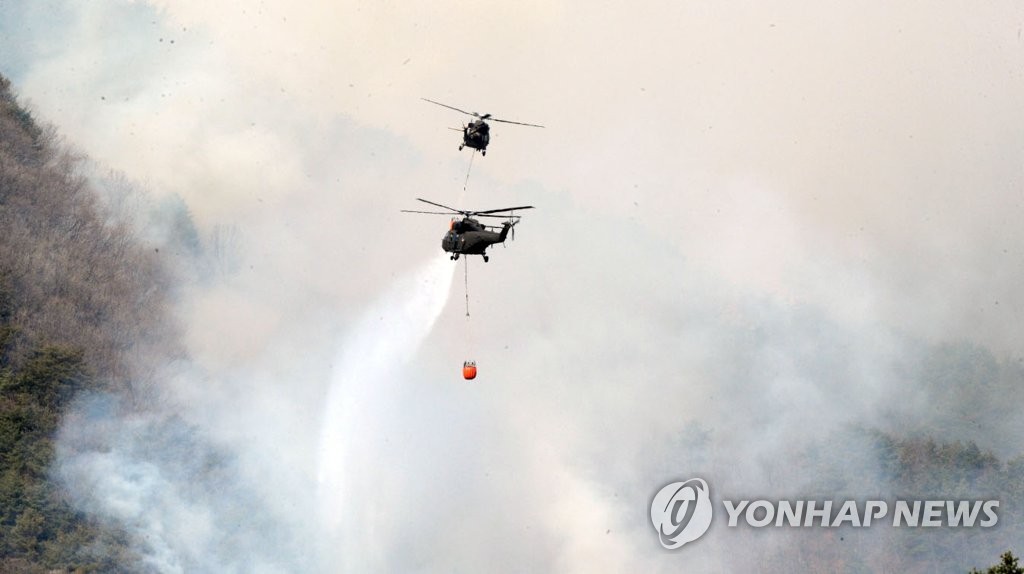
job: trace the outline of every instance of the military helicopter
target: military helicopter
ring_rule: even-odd
[[[511,231],[514,239],[513,227],[520,221],[520,216],[514,215],[514,211],[533,208],[533,206],[522,206],[481,211],[473,211],[459,210],[417,197],[418,201],[448,210],[447,212],[405,210],[401,212],[410,213],[444,215],[463,215],[462,221],[452,218],[449,230],[442,239],[442,247],[445,252],[453,253],[449,259],[458,260],[461,255],[481,255],[485,263],[490,259],[484,250],[491,245],[504,242]],[[501,227],[481,224],[475,217],[485,217],[506,219]]]
[[[490,114],[481,114],[474,112],[468,112],[455,107],[424,98],[420,98],[426,101],[444,107],[475,117],[476,119],[463,126],[462,130],[463,134],[463,142],[459,147],[460,152],[465,147],[469,147],[480,151],[482,155],[486,156],[486,151],[489,141],[489,133],[490,127],[485,120],[533,127],[543,128],[544,126],[495,118]]]

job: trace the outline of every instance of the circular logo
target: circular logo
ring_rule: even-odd
[[[667,549],[675,549],[695,540],[704,534],[710,526],[712,518],[712,507],[707,483],[703,479],[696,478],[681,482],[673,482],[662,488],[655,496],[651,505],[651,518],[654,528],[658,531],[660,544]]]

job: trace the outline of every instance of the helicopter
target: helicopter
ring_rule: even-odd
[[[444,212],[400,210],[405,213],[444,215],[463,215],[462,220],[452,219],[449,230],[442,239],[443,250],[452,254],[450,259],[458,260],[461,255],[481,255],[485,263],[489,261],[489,257],[486,253],[486,248],[497,243],[503,243],[511,231],[514,239],[513,227],[520,221],[520,216],[514,215],[514,211],[533,208],[533,206],[524,206],[478,211],[459,210],[421,198],[416,198],[418,201],[448,210]],[[475,217],[486,217],[506,219],[501,227],[482,224]]]
[[[489,141],[489,133],[490,127],[485,120],[533,127],[543,128],[544,126],[495,118],[489,113],[481,115],[475,112],[468,112],[455,107],[451,106],[425,98],[420,98],[426,101],[444,107],[475,117],[476,119],[467,124],[462,127],[463,137],[463,142],[459,147],[460,152],[465,146],[480,151],[482,155],[486,156],[486,151]]]

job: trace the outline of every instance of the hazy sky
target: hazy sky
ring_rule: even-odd
[[[418,197],[480,209],[532,203],[513,244],[469,265],[472,319],[465,321],[461,264],[434,333],[387,382],[389,403],[361,432],[417,438],[396,452],[370,449],[366,484],[420,485],[399,500],[440,517],[422,543],[404,546],[414,528],[380,507],[360,506],[362,516],[379,512],[378,553],[357,564],[372,570],[492,570],[497,540],[537,554],[508,553],[509,570],[614,571],[677,567],[688,558],[718,565],[712,544],[700,558],[662,554],[645,519],[647,497],[669,480],[705,470],[685,461],[667,469],[652,463],[689,422],[711,429],[739,467],[763,457],[782,457],[811,421],[872,423],[893,382],[886,365],[906,352],[899,340],[974,342],[1007,359],[1023,355],[1024,143],[1024,6],[1017,2],[521,2],[514,5],[482,2],[50,2],[0,2],[0,68],[32,108],[101,166],[123,172],[155,194],[179,194],[203,231],[222,224],[238,226],[243,264],[238,275],[194,291],[179,309],[202,384],[186,379],[173,385],[197,424],[265,469],[267,452],[280,452],[299,469],[315,468],[317,427],[336,352],[385,293],[437,255],[446,220],[401,214]],[[471,154],[458,151],[460,114],[420,101],[421,96],[514,121],[544,124],[545,129],[494,124],[488,156],[474,158],[467,192],[462,190]],[[466,358],[478,359],[481,377],[470,385],[457,378]],[[286,472],[274,486],[294,484]]]

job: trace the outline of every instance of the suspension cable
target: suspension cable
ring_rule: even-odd
[[[468,182],[472,168],[474,159],[476,154],[475,148],[472,154],[471,158],[464,183],[463,191],[465,192],[468,186]]]

